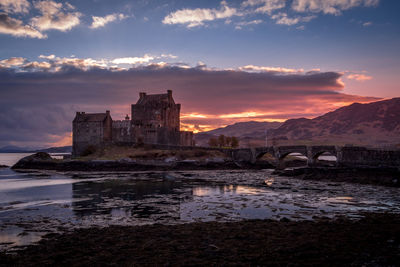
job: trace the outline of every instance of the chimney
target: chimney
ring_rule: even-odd
[[[77,116],[80,115],[80,112],[77,111],[76,114]]]
[[[109,116],[110,115],[110,111],[108,110],[106,110],[106,115]]]
[[[172,90],[167,90],[168,98],[170,100],[172,100]]]
[[[130,119],[127,113],[125,119],[125,120],[129,120]]]
[[[140,92],[139,94],[140,98],[144,98],[146,95],[146,93],[144,92]]]

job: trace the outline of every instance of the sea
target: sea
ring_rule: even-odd
[[[280,220],[284,218],[292,220],[314,220],[320,218],[331,218],[343,216],[356,219],[362,217],[364,212],[400,212],[400,189],[381,186],[322,181],[302,180],[274,175],[271,169],[257,170],[172,171],[167,172],[157,171],[135,172],[93,172],[15,171],[9,168],[0,168],[0,250],[11,252],[35,243],[47,234],[68,232],[77,228],[98,227],[106,227],[110,225],[141,225],[158,223],[165,224],[174,224],[210,221],[235,221],[249,219],[267,219]],[[11,166],[21,158],[30,154],[2,153],[0,157],[0,164]]]

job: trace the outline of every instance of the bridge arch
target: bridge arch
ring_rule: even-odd
[[[317,165],[328,166],[336,166],[338,163],[338,159],[336,155],[331,153],[332,152],[320,152],[314,155],[312,160],[313,164]]]
[[[277,158],[278,164],[277,168],[282,169],[283,169],[287,166],[285,159],[289,154],[301,155],[307,158],[307,160],[305,164],[306,166],[309,159],[309,155],[308,150],[306,146],[281,146],[276,148],[275,153],[275,157]]]
[[[325,155],[329,155],[335,157],[335,159],[334,161],[336,165],[338,158],[338,151],[336,147],[334,146],[311,146],[309,152],[311,159],[310,163],[315,164],[320,164],[321,162],[319,158],[321,156]]]

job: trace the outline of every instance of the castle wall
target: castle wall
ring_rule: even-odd
[[[102,122],[73,122],[73,154],[76,156],[80,155],[89,145],[98,146],[103,142],[104,138],[104,127]]]
[[[192,146],[196,145],[194,143],[193,132],[185,131],[180,131],[180,145],[183,146]]]
[[[103,141],[111,141],[112,139],[112,127],[113,121],[109,113],[109,111],[107,111],[107,115],[108,115],[103,125]]]
[[[130,120],[118,120],[112,122],[112,140],[116,142],[131,142],[132,140],[132,136],[131,129]]]
[[[132,124],[134,127],[141,126],[139,127],[156,128],[167,128],[171,130],[179,131],[180,125],[180,104],[175,104],[172,95],[172,91],[168,91],[168,95],[146,95],[145,93],[141,93],[138,103],[131,106],[131,112]]]
[[[98,147],[103,146],[104,142],[108,142],[112,140],[112,119],[108,110],[107,112],[102,114],[103,118],[102,120],[93,120],[89,118],[94,114],[87,114],[78,112],[73,122],[73,156],[79,156],[90,146]]]

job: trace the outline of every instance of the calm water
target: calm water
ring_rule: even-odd
[[[0,165],[12,166],[13,165],[20,159],[27,156],[31,155],[33,153],[0,153]]]
[[[272,170],[252,171],[201,171],[163,172],[79,173],[41,172],[19,173],[7,168],[0,170],[0,249],[8,249],[38,241],[44,234],[69,231],[77,227],[104,226],[113,224],[124,225],[139,225],[156,223],[171,224],[199,221],[227,221],[247,219],[280,219],[284,217],[294,220],[308,220],[318,217],[327,217],[342,216],[359,217],[362,211],[385,211],[400,212],[400,189],[384,187],[341,183],[332,183],[313,181],[304,181],[291,178],[277,177],[271,174]]]

